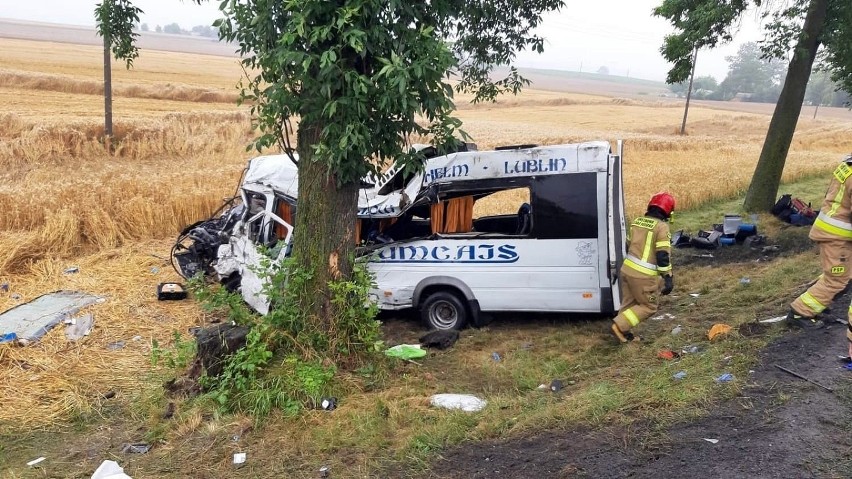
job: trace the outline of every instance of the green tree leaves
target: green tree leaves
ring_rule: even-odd
[[[752,3],[759,7],[761,0],[728,0],[724,1],[714,0],[663,0],[662,4],[653,10],[654,15],[668,19],[676,29],[676,33],[666,36],[661,51],[664,57],[674,64],[667,76],[667,83],[677,83],[687,79],[692,69],[692,53],[695,48],[715,47],[717,44],[731,41],[733,33],[733,24]]]
[[[139,34],[132,30],[139,21],[139,14],[144,13],[141,9],[132,5],[131,0],[104,0],[97,5],[94,11],[98,35],[104,38],[116,59],[124,60],[127,68],[131,68],[133,60],[138,57],[138,50],[134,43]]]
[[[296,119],[301,126],[317,126],[320,130],[320,140],[311,146],[314,160],[327,164],[340,184],[350,184],[379,167],[384,159],[414,159],[403,141],[413,135],[433,135],[438,146],[463,133],[459,130],[460,122],[451,118],[454,108],[452,82],[456,82],[456,90],[472,94],[475,102],[493,100],[499,92],[516,92],[526,83],[513,68],[505,78],[491,79],[494,66],[509,65],[518,49],[529,48],[540,52],[544,41],[531,33],[541,20],[541,12],[562,6],[562,0],[495,0],[478,2],[375,0],[249,0],[241,2],[225,1],[219,4],[225,18],[218,23],[222,38],[237,43],[249,76],[244,84],[243,99],[253,102],[257,128],[263,133],[254,144],[260,149],[277,143],[291,149],[288,139],[289,123]]]

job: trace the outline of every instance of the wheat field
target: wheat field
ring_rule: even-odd
[[[158,303],[153,296],[157,282],[179,279],[165,262],[173,239],[182,227],[210,214],[233,190],[248,157],[245,147],[253,135],[248,110],[235,104],[241,69],[234,58],[142,51],[132,70],[114,65],[114,151],[109,154],[98,139],[102,131],[102,52],[98,47],[0,39],[0,240],[0,283],[8,283],[8,291],[0,292],[0,311],[47,292],[62,289],[80,289],[108,298],[105,304],[91,307],[96,319],[93,335],[78,343],[67,342],[60,327],[29,347],[0,346],[0,429],[45,427],[91,411],[106,391],[118,391],[119,397],[138,395],[146,383],[152,339],[168,344],[174,330],[185,334],[189,327],[204,323],[206,317],[192,302]],[[681,209],[740,192],[748,185],[769,120],[765,114],[695,107],[691,111],[687,137],[677,135],[682,113],[680,103],[536,90],[532,88],[521,95],[485,105],[469,105],[463,96],[457,98],[459,118],[480,149],[523,143],[552,144],[600,139],[625,141],[625,182],[629,214],[638,214],[650,195],[662,189],[673,192]],[[852,149],[852,120],[801,120],[784,175],[788,179],[825,171]],[[79,266],[79,274],[62,274],[69,265]],[[107,345],[123,340],[125,347],[112,351]]]

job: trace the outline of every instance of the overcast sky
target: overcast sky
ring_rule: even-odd
[[[663,37],[672,30],[666,21],[652,16],[651,11],[662,0],[566,0],[566,7],[561,12],[548,14],[539,32],[547,41],[544,54],[539,55],[523,52],[518,56],[518,66],[577,71],[595,72],[602,66],[606,66],[611,74],[663,81],[669,67],[659,53]],[[94,25],[93,10],[98,0],[0,0],[0,17],[77,25]],[[199,25],[210,25],[219,15],[218,8],[219,0],[210,1],[200,6],[188,0],[133,0],[134,4],[145,11],[140,20],[152,27],[176,22],[186,29]],[[712,51],[700,51],[697,64],[696,75],[714,75],[720,82],[728,72],[725,57],[734,54],[741,43],[761,39],[759,20],[755,14],[747,14],[733,43]]]

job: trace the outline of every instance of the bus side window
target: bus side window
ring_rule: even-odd
[[[473,210],[473,219],[474,231],[509,235],[514,236],[526,236],[530,234],[533,224],[532,209],[530,197],[530,189],[526,187],[497,190],[477,198]]]

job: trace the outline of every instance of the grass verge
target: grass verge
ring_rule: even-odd
[[[800,254],[742,259],[732,252],[716,261],[688,261],[696,250],[675,250],[676,293],[663,299],[660,312],[674,317],[648,321],[639,326],[646,342],[639,347],[618,347],[607,333],[609,320],[559,316],[509,315],[484,328],[466,330],[452,350],[432,352],[418,363],[394,362],[387,378],[365,374],[340,377],[340,405],[335,411],[304,411],[297,416],[274,413],[260,422],[246,415],[219,416],[206,402],[168,399],[159,390],[163,376],[153,376],[127,400],[98,407],[71,426],[1,438],[0,469],[5,477],[87,477],[103,459],[118,460],[132,477],[315,477],[320,466],[331,466],[334,478],[382,477],[395,470],[394,475],[418,475],[445,448],[468,441],[523,436],[554,428],[595,428],[609,424],[625,425],[649,419],[662,426],[702,415],[709,405],[736,394],[745,384],[758,352],[774,336],[744,337],[735,332],[738,325],[782,313],[801,285],[818,274],[818,264],[807,239],[808,228],[785,227],[766,215],[758,218],[760,232],[770,235],[768,242],[806,251]],[[737,212],[740,199],[709,204],[679,215],[674,229],[708,229],[726,213]],[[475,394],[489,401],[488,407],[476,415],[430,408],[429,395],[446,392]],[[825,178],[808,178],[781,188],[816,203],[824,186]],[[399,342],[414,342],[421,332],[418,326],[399,319],[386,323],[385,332]],[[155,447],[146,455],[121,454],[120,443],[148,441]],[[735,331],[720,341],[709,342],[706,333],[718,321],[733,326]],[[700,350],[673,362],[657,358],[658,350],[678,351],[695,345]],[[559,394],[537,389],[555,378],[566,386]],[[27,469],[24,463],[39,456],[49,457],[40,469]],[[240,467],[233,466],[232,453],[247,452],[248,461]],[[736,379],[728,384],[715,381],[723,373],[732,373]],[[163,418],[170,401],[175,407],[175,416]],[[681,370],[687,373],[680,381],[672,376]],[[738,281],[746,275],[751,279],[747,285]],[[679,324],[680,334],[671,332]]]

